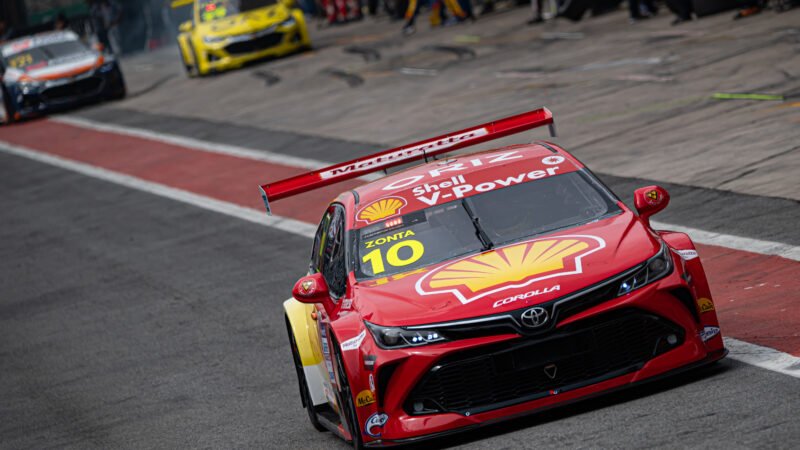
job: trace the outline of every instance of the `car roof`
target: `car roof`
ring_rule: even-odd
[[[356,214],[353,228],[359,228],[396,215],[405,214],[457,198],[465,197],[508,185],[508,179],[512,176],[512,183],[531,181],[541,177],[579,170],[584,166],[571,155],[559,147],[547,142],[535,142],[530,144],[514,145],[482,152],[462,154],[416,166],[387,176],[354,189]],[[362,220],[363,212],[372,207],[374,221]],[[453,197],[454,190],[459,193]]]

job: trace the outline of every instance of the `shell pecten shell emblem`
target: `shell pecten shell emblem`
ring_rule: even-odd
[[[356,218],[369,224],[371,224],[383,219],[399,214],[401,211],[407,204],[406,200],[400,197],[391,196],[375,200],[364,207],[357,213]]]
[[[582,258],[605,247],[605,241],[597,236],[581,235],[535,239],[511,245],[461,259],[440,267],[428,273],[417,282],[416,287],[419,294],[426,295],[450,293],[466,304],[501,291],[528,286],[538,281],[582,273]]]

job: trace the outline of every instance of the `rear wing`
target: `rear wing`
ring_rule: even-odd
[[[417,142],[401,146],[363,157],[260,186],[261,193],[267,212],[272,215],[269,202],[340,182],[417,160],[429,158],[444,153],[547,125],[549,126],[551,135],[555,136],[554,120],[551,112],[546,107],[535,110]]]

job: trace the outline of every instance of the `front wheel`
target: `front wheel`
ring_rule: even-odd
[[[313,427],[318,431],[322,432],[327,431],[324,426],[321,425],[314,410],[313,401],[308,387],[296,342],[287,316],[286,319],[286,324],[291,346],[293,361],[296,369],[302,403],[306,410],[310,421]]]

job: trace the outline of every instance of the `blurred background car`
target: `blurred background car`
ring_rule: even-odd
[[[181,24],[179,28],[180,33],[177,38],[183,63],[189,76],[205,75],[211,72],[237,68],[248,62],[271,56],[280,56],[310,48],[311,43],[302,10],[292,7],[292,0],[176,0],[171,3],[173,8],[191,5],[193,9],[192,19]]]
[[[0,72],[2,76],[2,94],[5,120],[9,122],[100,100],[120,99],[126,96],[126,88],[122,73],[115,57],[103,51],[102,46],[88,47],[73,31],[54,31],[16,39],[0,45]]]

